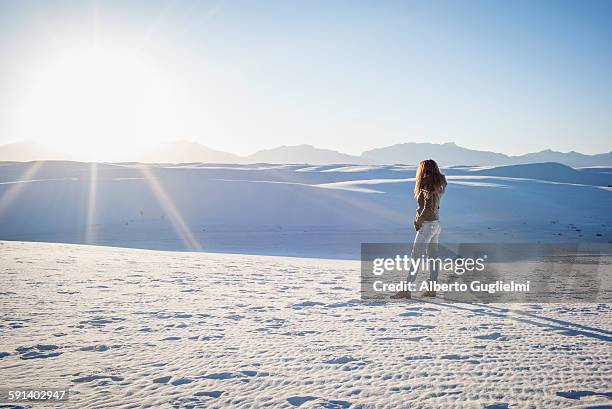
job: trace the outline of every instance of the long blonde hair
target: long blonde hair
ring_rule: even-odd
[[[443,193],[447,184],[446,177],[441,173],[437,164],[434,160],[428,159],[420,162],[417,169],[414,192],[415,198],[417,198],[422,191],[427,198],[432,193],[439,194]]]

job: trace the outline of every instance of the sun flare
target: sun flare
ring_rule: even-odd
[[[43,63],[30,83],[28,91],[22,102],[23,112],[30,120],[21,122],[28,128],[26,133],[35,137],[52,138],[57,148],[70,153],[88,155],[92,160],[108,157],[120,157],[121,153],[132,152],[155,143],[175,136],[176,130],[175,124],[179,121],[180,111],[176,103],[181,100],[172,89],[172,83],[157,65],[135,55],[95,47],[84,51],[73,51],[57,55]]]

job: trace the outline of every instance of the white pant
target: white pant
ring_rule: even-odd
[[[417,232],[414,242],[411,257],[414,259],[420,258],[421,256],[433,258],[437,250],[439,235],[442,229],[439,221],[425,221]],[[438,269],[433,267],[430,271],[430,281],[436,281],[438,276]],[[416,271],[415,274],[410,274],[408,277],[408,281],[413,282],[416,278]],[[437,263],[432,263],[436,266],[437,266]]]

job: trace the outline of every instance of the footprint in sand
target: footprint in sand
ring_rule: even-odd
[[[203,379],[207,379],[224,380],[240,377],[240,375],[232,372],[223,372],[219,373],[215,373],[207,375],[202,376]]]
[[[359,361],[359,359],[351,357],[352,356],[344,356],[336,358],[335,358],[325,361],[323,361],[323,363],[330,364],[341,364],[339,365],[345,364],[350,362]]]
[[[510,339],[509,337],[505,336],[498,332],[494,332],[494,333],[483,335],[474,336],[475,339],[489,340],[504,341],[509,341]]]
[[[351,407],[352,403],[347,401],[339,400],[327,400],[312,396],[294,396],[286,399],[293,406],[298,407],[302,405],[307,402],[315,400],[321,400],[321,404],[316,406],[333,409],[343,409]]]
[[[162,341],[176,341],[181,339],[181,337],[173,336],[168,336],[170,337],[163,338]]]
[[[171,382],[171,385],[176,386],[178,386],[191,383],[193,382],[193,380],[188,378],[180,378]]]
[[[430,325],[413,324],[407,326],[409,331],[416,332],[423,331],[436,328],[434,327],[436,326]]]
[[[196,337],[196,341],[198,338],[200,341],[204,341],[219,340],[224,338],[224,336],[222,335],[209,335],[211,336],[206,336]]]
[[[318,397],[310,396],[294,396],[286,399],[292,405],[298,407],[307,402],[312,400],[316,400],[317,398]]]
[[[429,355],[413,355],[415,356],[410,356],[404,357],[404,359],[409,361],[420,360],[428,360],[433,359],[433,356]]]
[[[574,390],[569,391],[557,391],[555,395],[563,397],[568,399],[579,400],[584,397],[597,396],[608,397],[606,398],[612,399],[612,392],[599,392],[583,390],[582,391]]]
[[[440,359],[449,360],[456,360],[474,364],[480,364],[480,360],[474,359],[469,359],[472,357],[469,355],[448,354],[440,356]]]
[[[219,398],[224,392],[225,391],[200,391],[202,392],[198,392],[194,393],[194,396],[201,397]]]
[[[238,378],[251,377],[265,377],[269,376],[269,372],[263,372],[248,370],[244,370],[239,372],[226,372],[214,373],[202,376],[200,378],[204,379],[225,380]]]
[[[110,350],[108,349],[110,348],[105,345],[94,345],[90,346],[86,346],[79,349],[80,351],[95,352],[104,352]]]
[[[73,380],[72,382],[77,383],[86,383],[98,380],[107,380],[107,379],[112,381],[119,382],[124,380],[124,378],[120,376],[108,375],[88,375],[90,376],[81,377]]]
[[[419,312],[414,311],[410,311],[408,312],[407,312],[399,314],[399,316],[404,317],[417,317],[423,315]]]
[[[320,302],[309,301],[305,301],[305,302],[294,304],[292,306],[293,309],[301,309],[309,307],[317,306],[321,306],[325,305],[324,303]]]
[[[20,358],[24,360],[34,359],[49,358],[58,356],[62,354],[62,352],[54,351],[60,348],[55,345],[50,345],[38,344],[34,346],[22,346],[17,348],[16,351],[20,354]]]
[[[87,326],[98,327],[103,327],[109,324],[121,322],[127,319],[120,317],[97,317],[89,320],[80,321],[76,327],[81,329]]]

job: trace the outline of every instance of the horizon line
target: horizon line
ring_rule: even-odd
[[[519,154],[510,154],[498,151],[494,151],[481,148],[474,148],[461,145],[454,141],[438,143],[434,142],[424,142],[408,141],[370,148],[362,151],[358,154],[351,154],[332,148],[328,148],[316,146],[309,143],[301,143],[290,145],[281,144],[270,147],[261,148],[249,154],[241,154],[213,147],[196,140],[180,139],[174,139],[155,143],[147,149],[143,149],[133,154],[146,154],[164,145],[183,143],[194,144],[219,153],[232,155],[244,159],[262,152],[274,150],[281,148],[289,148],[306,147],[313,148],[317,150],[331,151],[342,155],[351,156],[357,158],[362,158],[365,153],[375,150],[410,144],[439,146],[452,145],[468,150],[503,155],[509,158],[516,158],[527,155],[547,152],[565,154],[577,154],[587,156],[592,156],[606,154],[612,154],[612,150],[594,153],[584,153],[573,149],[568,151],[556,150],[552,148],[547,148],[536,151],[530,151]],[[82,153],[70,153],[63,150],[57,150],[54,146],[32,139],[22,140],[0,144],[0,148],[12,145],[36,144],[43,148],[50,150],[50,154],[69,157],[88,156]],[[71,160],[80,161],[80,160],[67,158],[58,160]]]

